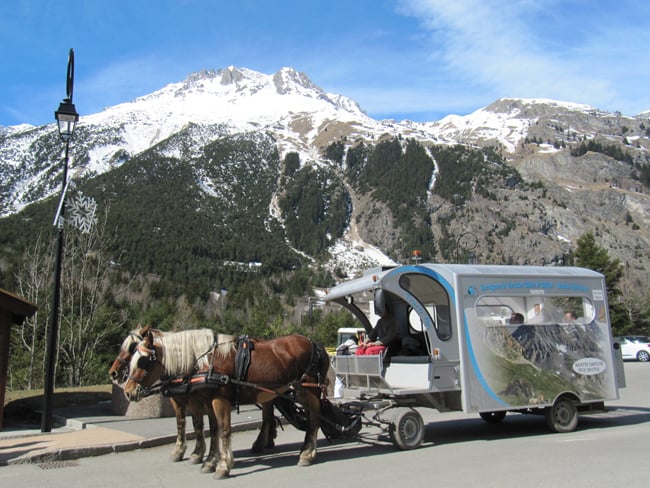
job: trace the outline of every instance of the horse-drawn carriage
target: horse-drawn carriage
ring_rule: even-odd
[[[253,450],[271,447],[275,436],[274,407],[306,435],[298,464],[309,465],[315,458],[318,427],[330,438],[356,436],[365,422],[384,427],[398,449],[414,449],[422,443],[425,426],[417,407],[478,414],[488,422],[502,421],[508,411],[544,415],[551,430],[565,433],[576,428],[578,412],[603,410],[605,401],[618,398],[618,388],[623,385],[622,362],[618,361],[611,335],[604,276],[582,268],[449,265],[428,264],[371,270],[360,278],[333,287],[323,298],[341,305],[357,318],[361,327],[370,334],[378,316],[388,304],[397,323],[399,340],[378,355],[336,355],[329,359],[324,347],[298,334],[271,340],[250,339],[201,331],[167,334],[146,330],[125,341],[111,371],[115,380],[129,359],[129,378],[124,388],[130,399],[137,400],[163,380],[163,390],[178,404],[177,419],[184,415],[183,406],[209,409],[213,444],[220,440],[222,449],[212,448],[204,469],[216,469],[218,477],[227,476],[233,464],[230,442],[230,414],[232,406],[243,402],[263,405],[263,424]],[[322,393],[335,376],[342,385],[341,395],[331,401]],[[517,314],[524,323],[510,320]]]
[[[604,277],[594,271],[572,267],[549,267],[426,264],[369,270],[363,277],[337,285],[325,295],[324,300],[338,303],[352,313],[368,333],[387,304],[397,319],[400,342],[380,356],[338,355],[333,358],[333,366],[344,387],[338,405],[354,405],[359,410],[376,409],[375,419],[386,426],[395,445],[403,450],[418,447],[423,440],[424,426],[420,413],[413,407],[478,414],[488,422],[502,421],[507,412],[543,414],[551,431],[567,432],[576,428],[579,412],[603,410],[605,401],[618,399],[618,386],[624,386],[623,368],[611,334]],[[513,316],[521,317],[524,323],[514,323]]]

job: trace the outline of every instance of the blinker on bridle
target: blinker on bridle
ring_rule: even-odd
[[[129,373],[128,368],[130,361],[138,346],[139,342],[143,340],[142,335],[132,332],[128,335],[131,341],[126,350],[126,354],[121,350],[116,359],[120,364],[122,369],[124,369],[122,376],[125,382],[130,377]],[[111,376],[116,380],[119,374],[119,369],[115,374]],[[124,358],[122,355],[124,354]]]
[[[141,379],[135,378],[131,373],[128,378],[140,385],[144,379],[150,371],[150,370],[153,365],[157,360],[155,348],[148,349],[143,344],[138,344],[136,347],[138,352],[142,355],[138,359],[136,364],[138,369],[144,370],[144,374]]]

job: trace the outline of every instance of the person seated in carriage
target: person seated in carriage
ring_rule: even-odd
[[[374,355],[383,353],[387,348],[395,346],[400,340],[398,336],[398,323],[392,312],[388,303],[386,303],[382,314],[376,325],[366,336],[366,340],[357,347],[355,353],[357,355]]]
[[[364,338],[363,332],[357,331],[357,332],[341,344],[336,348],[336,355],[354,355],[359,344],[363,342]]]

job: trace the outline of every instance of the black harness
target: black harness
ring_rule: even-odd
[[[295,396],[297,387],[319,388],[324,392],[324,385],[320,367],[328,358],[324,348],[311,341],[311,356],[305,371],[298,380],[291,382],[286,390],[281,394],[264,386],[246,381],[247,374],[251,363],[251,353],[254,349],[254,342],[247,336],[240,336],[237,340],[237,351],[235,357],[235,373],[234,377],[210,369],[204,372],[195,372],[191,375],[161,378],[161,384],[150,389],[145,396],[159,392],[164,396],[183,396],[202,389],[212,389],[230,384],[235,385],[235,405],[239,414],[239,396],[241,387],[249,387],[275,394],[274,406],[278,409],[289,423],[300,430],[307,431],[309,427],[309,421],[304,408],[297,404]],[[335,406],[323,394],[321,400],[320,427],[328,439],[355,436],[361,428],[361,417],[358,412],[348,411]],[[149,357],[143,357],[141,367],[148,371],[156,359],[155,352]],[[207,354],[213,355],[218,344],[216,342]]]
[[[239,409],[239,399],[241,387],[249,387],[276,394],[276,390],[271,390],[264,386],[246,381],[255,344],[248,336],[239,336],[237,340],[234,375],[230,376],[214,370],[211,365],[210,370],[202,372],[196,371],[189,375],[162,378],[160,390],[164,396],[186,395],[198,389],[213,388],[230,384],[235,385],[235,406]],[[322,376],[320,372],[320,366],[323,360],[321,349],[311,339],[311,356],[305,371],[300,378],[289,385],[290,390],[299,385],[310,387],[322,387]],[[209,354],[213,354],[218,344],[215,343]]]

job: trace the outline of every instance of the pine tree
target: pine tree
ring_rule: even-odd
[[[617,296],[621,293],[618,288],[618,284],[623,274],[623,269],[619,259],[611,259],[606,249],[597,245],[594,236],[592,232],[587,232],[580,237],[577,242],[577,248],[575,254],[575,261],[577,265],[597,271],[604,275],[610,297]]]
[[[606,249],[596,244],[595,238],[593,232],[587,232],[580,237],[577,242],[577,248],[575,252],[575,259],[576,265],[593,270],[604,274],[607,290],[611,324],[614,331],[615,335],[628,328],[630,324],[621,302],[619,298],[621,294],[620,289],[618,285],[623,275],[623,268],[618,259],[611,259]]]

